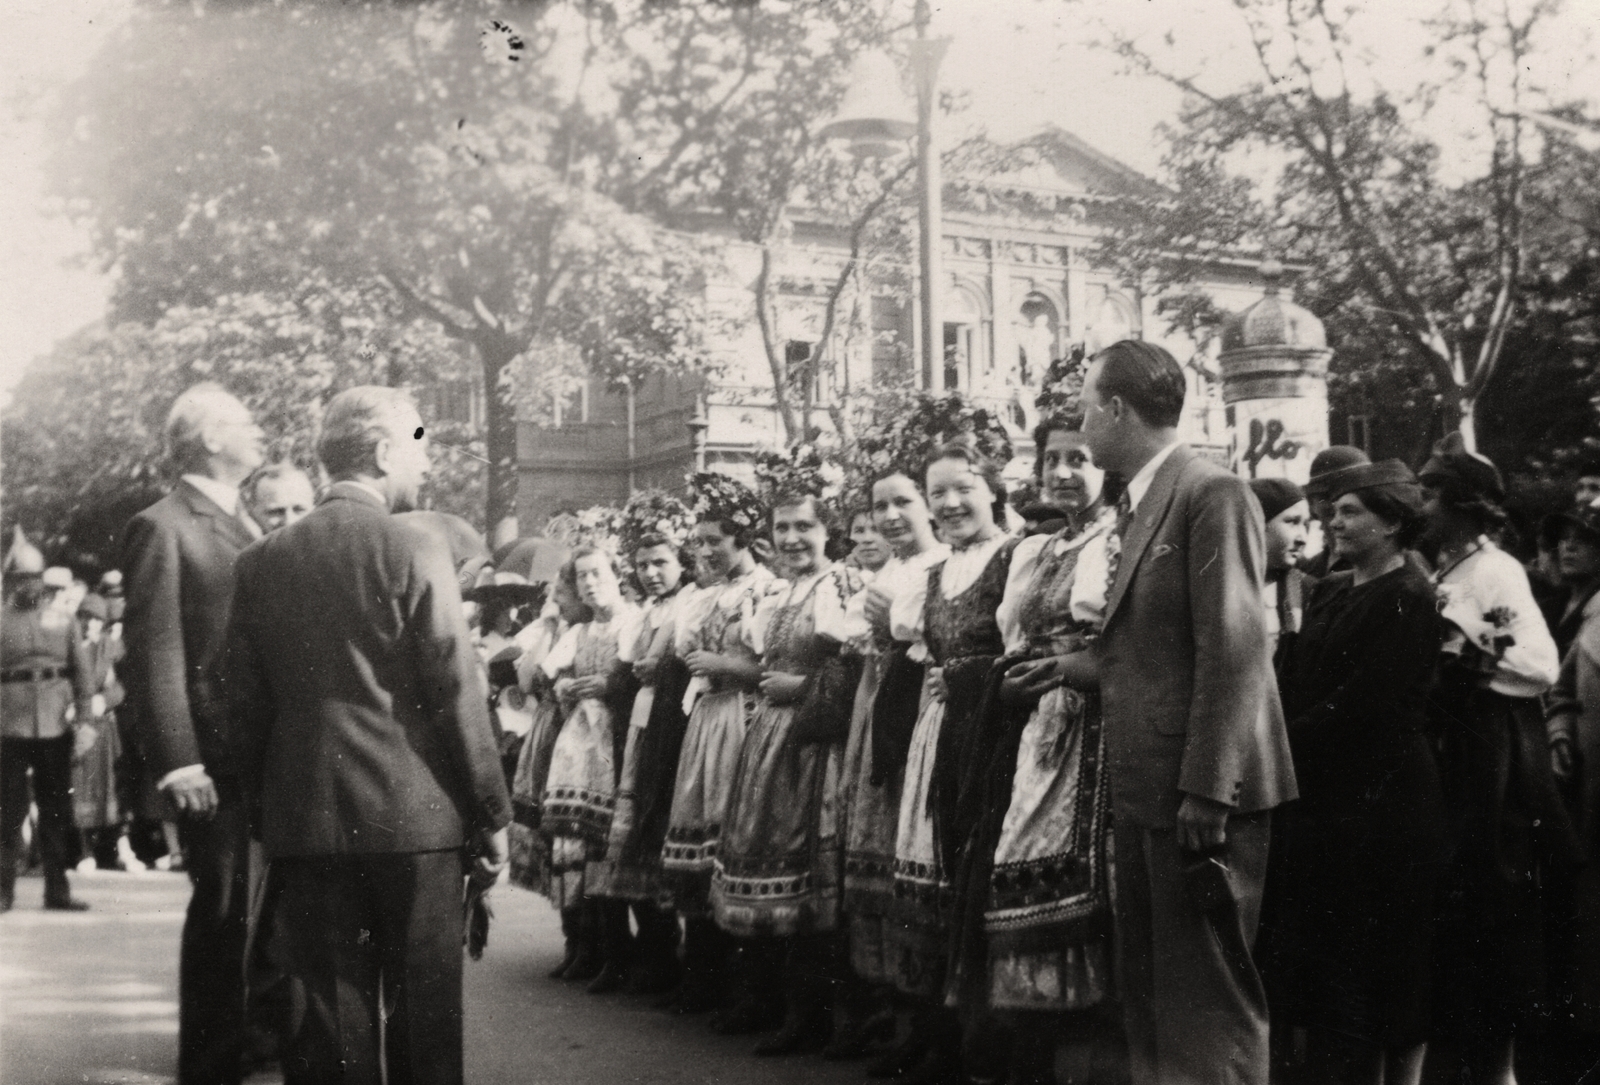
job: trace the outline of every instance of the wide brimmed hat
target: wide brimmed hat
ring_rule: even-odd
[[[538,536],[518,539],[500,549],[494,556],[493,564],[496,572],[514,574],[528,584],[554,581],[572,554],[568,547],[554,540]]]
[[[1560,534],[1563,528],[1572,526],[1587,534],[1595,543],[1600,543],[1600,503],[1593,503],[1578,508],[1548,515],[1540,522],[1540,540],[1544,549],[1553,551],[1559,542]]]
[[[109,619],[109,609],[106,599],[95,593],[91,592],[86,594],[77,607],[77,615],[98,619],[104,622]]]
[[[464,601],[482,604],[499,603],[512,606],[530,605],[541,606],[548,594],[549,585],[547,581],[531,583],[518,574],[495,571],[489,580],[466,589],[462,594]]]
[[[1307,498],[1322,498],[1328,496],[1325,487],[1325,481],[1328,476],[1337,471],[1371,462],[1367,454],[1359,448],[1347,445],[1335,445],[1321,451],[1313,458],[1310,468],[1310,477],[1303,489]]]
[[[1334,501],[1347,494],[1379,487],[1393,487],[1397,497],[1420,510],[1422,498],[1417,477],[1405,463],[1396,458],[1373,463],[1360,464],[1339,469],[1323,475],[1323,496]]]

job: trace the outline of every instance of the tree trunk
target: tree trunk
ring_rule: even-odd
[[[486,413],[486,448],[488,461],[485,522],[491,534],[498,535],[506,530],[502,523],[509,519],[514,535],[519,483],[517,456],[517,430],[509,367],[519,352],[518,346],[509,336],[497,331],[484,331],[473,338],[483,369],[483,382]]]
[[[786,444],[804,437],[800,430],[800,420],[792,400],[785,345],[779,338],[776,322],[776,292],[773,242],[762,245],[762,260],[755,287],[755,303],[759,329],[772,380],[774,399],[783,428]]]
[[[1477,452],[1478,443],[1476,433],[1475,417],[1476,399],[1470,392],[1462,391],[1457,401],[1459,413],[1458,427],[1463,439],[1464,446],[1469,451]]]

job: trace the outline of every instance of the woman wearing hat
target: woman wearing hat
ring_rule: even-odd
[[[1274,1030],[1303,1026],[1309,1034],[1307,1057],[1315,1081],[1416,1083],[1429,1031],[1432,917],[1443,839],[1443,796],[1426,732],[1428,695],[1442,634],[1431,585],[1403,553],[1422,529],[1421,490],[1404,464],[1393,460],[1347,468],[1329,491],[1331,540],[1342,567],[1312,588],[1300,631],[1283,659],[1283,700],[1301,801],[1285,809],[1272,855],[1267,891],[1272,915],[1263,967],[1271,997]]]
[[[1558,676],[1557,652],[1520,563],[1493,543],[1488,534],[1505,522],[1500,474],[1490,461],[1466,450],[1457,433],[1439,443],[1422,471],[1428,539],[1437,551],[1436,585],[1448,631],[1433,705],[1452,856],[1444,877],[1436,945],[1435,1030],[1440,1065],[1469,1066],[1474,1080],[1511,1082],[1514,1038],[1529,1027],[1545,992],[1541,878],[1562,870],[1578,857],[1569,822],[1553,785],[1539,700]]]

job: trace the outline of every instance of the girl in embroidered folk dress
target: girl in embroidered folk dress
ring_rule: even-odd
[[[856,572],[825,557],[830,525],[819,497],[789,493],[774,498],[771,515],[772,539],[784,579],[759,605],[750,629],[751,648],[762,652],[764,669],[756,712],[738,764],[723,842],[716,863],[711,896],[717,923],[727,933],[756,942],[754,951],[787,958],[783,968],[784,1020],[781,1030],[756,1048],[758,1054],[776,1055],[799,1049],[825,1030],[828,992],[842,962],[842,941],[837,935],[842,856],[837,800],[839,769],[857,675],[840,652],[850,637],[845,605],[861,586]]]
[[[510,827],[512,881],[556,901],[552,885],[549,837],[541,831],[543,798],[548,781],[552,752],[565,717],[542,663],[573,625],[588,620],[590,612],[582,603],[565,568],[551,583],[551,596],[538,620],[518,632],[515,639],[523,651],[516,664],[520,686],[535,704],[529,735],[523,746],[512,781],[513,823]],[[580,970],[591,979],[598,970],[598,945],[580,954],[586,940],[581,905],[561,910],[565,949],[561,962],[550,973],[551,978],[563,978],[584,957]]]
[[[918,1001],[909,1040],[871,1069],[883,1072],[912,1068],[906,1080],[923,1082],[941,1079],[958,1059],[959,1027],[943,1006],[956,859],[970,827],[958,821],[962,764],[986,761],[990,751],[974,726],[989,669],[1005,650],[995,613],[1001,601],[1016,543],[998,524],[1006,503],[998,465],[967,438],[942,446],[928,463],[925,475],[928,503],[953,553],[930,570],[920,633],[930,661],[919,716],[911,741],[898,817],[894,866],[893,961],[897,989]]]
[[[1435,948],[1434,1037],[1428,1056],[1429,1066],[1465,1066],[1474,1081],[1511,1082],[1514,1037],[1534,1023],[1545,994],[1542,883],[1578,864],[1578,845],[1552,779],[1538,698],[1552,686],[1560,667],[1555,645],[1531,592],[1525,569],[1487,537],[1505,523],[1503,482],[1492,462],[1466,450],[1458,433],[1441,440],[1419,474],[1425,490],[1426,541],[1438,549],[1436,584],[1444,620],[1452,627],[1433,700],[1452,857],[1443,878]]]
[[[688,510],[682,503],[664,493],[644,491],[628,501],[620,534],[622,549],[632,559],[633,579],[645,599],[633,624],[619,636],[618,673],[614,679],[618,709],[631,702],[606,859],[590,869],[601,876],[594,892],[629,902],[637,929],[631,969],[625,980],[619,968],[596,979],[589,991],[600,994],[626,985],[631,993],[658,994],[676,985],[678,925],[671,911],[661,907],[661,859],[674,780],[686,722],[680,703],[688,675],[669,650],[679,611],[693,606],[696,588],[685,585],[681,548],[686,538]]]
[[[1109,793],[1092,647],[1109,588],[1107,541],[1116,517],[1101,515],[1104,474],[1090,463],[1076,416],[1044,423],[1037,437],[1044,499],[1068,517],[1060,533],[1025,538],[1016,548],[998,618],[1009,662],[998,688],[998,704],[986,724],[1001,735],[983,779],[974,778],[963,790],[977,805],[979,821],[962,869],[955,984],[965,1010],[980,1022],[993,1010],[1012,1025],[1010,1082],[1052,1083],[1057,1042],[1064,1032],[1063,1015],[1098,1005],[1107,996],[1111,957],[1107,858]],[[969,1063],[980,1061],[986,1052],[969,1052]]]
[[[875,528],[893,552],[870,585],[849,602],[850,617],[869,628],[861,680],[856,693],[843,773],[846,837],[843,909],[847,917],[851,969],[858,980],[869,987],[891,987],[894,979],[886,926],[893,899],[892,869],[906,746],[915,720],[916,701],[924,675],[923,663],[906,658],[925,596],[928,568],[949,555],[949,548],[936,540],[930,511],[919,486],[906,472],[896,471],[873,482],[870,508]],[[869,991],[855,991],[850,1014],[840,1023],[825,1054],[840,1059],[863,1051],[875,1018],[870,1017]],[[892,674],[886,694],[879,691],[884,674]],[[904,742],[893,743],[895,731],[904,732]]]
[[[713,864],[721,838],[734,775],[754,705],[761,669],[758,655],[750,648],[744,629],[775,576],[752,556],[751,544],[766,515],[755,494],[736,480],[720,473],[700,473],[691,482],[695,522],[688,544],[704,586],[697,606],[677,625],[673,648],[692,676],[680,702],[689,715],[678,765],[663,856],[665,895],[684,920],[684,982],[669,1007],[685,1014],[717,1008],[723,997],[731,944],[712,919],[710,893]]]
[[[541,665],[564,709],[565,719],[553,751],[542,811],[542,830],[551,841],[552,901],[564,910],[587,902],[589,864],[604,858],[615,801],[614,711],[605,701],[607,684],[617,658],[619,634],[633,619],[637,609],[622,598],[614,558],[599,547],[587,546],[576,550],[569,565],[576,593],[591,612],[590,619],[569,629]],[[594,906],[604,955],[622,952],[621,938],[628,930],[624,903],[609,901]],[[564,978],[579,979],[570,969]],[[619,925],[617,904],[623,905]]]

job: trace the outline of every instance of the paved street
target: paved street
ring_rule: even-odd
[[[178,937],[189,886],[181,874],[75,873],[74,890],[94,906],[87,914],[42,912],[42,883],[35,877],[19,881],[18,907],[0,920],[0,1085],[159,1085],[173,1080],[177,1023],[176,964]],[[646,999],[621,996],[591,997],[578,988],[544,978],[561,953],[557,917],[545,900],[507,886],[494,892],[496,920],[484,960],[467,963],[467,1080],[473,1084],[564,1085],[635,1082],[681,1085],[845,1085],[862,1081],[859,1064],[831,1064],[815,1056],[761,1061],[748,1056],[751,1040],[713,1036],[700,1018],[674,1018],[650,1009]],[[258,1074],[249,1085],[267,1085],[277,1078]]]

